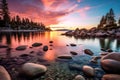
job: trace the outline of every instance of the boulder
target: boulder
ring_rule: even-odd
[[[110,73],[120,73],[120,67],[117,65],[120,65],[120,53],[109,53],[109,54],[103,57],[102,56],[101,62],[101,66],[105,72]]]
[[[72,80],[85,80],[85,79],[82,75],[79,75],[75,76],[76,77]]]
[[[108,73],[120,73],[120,68],[119,64],[120,66],[120,61],[115,60],[111,59],[103,59],[105,60],[101,60],[101,65],[104,71]]]
[[[47,46],[43,46],[43,51],[47,51],[48,50],[48,46],[46,45]]]
[[[40,77],[40,75],[45,73],[47,71],[47,67],[43,65],[39,64],[31,63],[26,63],[22,65],[22,71],[21,69],[22,73],[21,71],[22,74],[30,77],[34,77],[39,75]]]
[[[2,66],[0,66],[0,80],[11,80],[11,78],[9,74],[6,69]]]
[[[86,54],[91,55],[95,54],[89,49],[85,49],[84,52]]]
[[[75,51],[71,51],[69,52],[73,55],[77,55],[79,53],[73,52]]]
[[[15,49],[18,50],[24,50],[28,47],[26,45],[22,45],[20,46],[19,46]]]
[[[34,47],[38,47],[42,45],[42,43],[33,43],[32,46]]]
[[[107,53],[107,55],[103,57],[102,56],[102,60],[107,59],[111,59],[115,60],[120,61],[120,53],[115,52],[113,53]]]
[[[102,80],[120,80],[120,75],[118,74],[105,74],[102,78]]]
[[[90,77],[94,77],[95,75],[95,71],[92,67],[85,65],[85,67],[84,65],[82,69],[85,75]]]

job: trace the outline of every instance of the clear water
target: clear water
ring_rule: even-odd
[[[84,39],[71,37],[62,36],[61,33],[65,33],[62,31],[53,31],[49,32],[26,32],[14,33],[16,32],[12,33],[0,33],[0,44],[7,45],[12,48],[14,49],[12,50],[10,56],[9,54],[9,58],[11,56],[15,56],[19,55],[23,53],[30,53],[30,51],[34,51],[36,52],[43,48],[43,46],[42,46],[35,48],[31,48],[33,49],[29,48],[33,43],[38,42],[43,43],[43,45],[47,45],[49,46],[49,50],[44,54],[44,58],[48,60],[55,60],[56,57],[62,55],[71,55],[70,52],[70,51],[74,51],[78,53],[80,55],[84,54],[83,50],[87,48],[87,49],[91,49],[95,54],[93,55],[100,55],[98,54],[102,51],[100,49],[102,48],[109,49],[109,48],[113,50],[114,51],[115,51],[119,52],[120,50],[120,39],[101,38],[88,38]],[[27,49],[24,51],[16,51],[15,48],[20,45],[27,45]],[[2,56],[6,54],[6,50],[1,48],[0,51],[0,55]],[[76,47],[71,47],[70,44],[73,43],[77,45]],[[53,43],[48,43],[50,42],[48,41],[53,41]],[[50,46],[50,44],[54,45],[52,46]],[[68,45],[70,46],[67,46]]]

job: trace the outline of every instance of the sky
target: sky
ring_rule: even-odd
[[[88,29],[92,27],[96,27],[99,23],[100,20],[103,15],[106,15],[107,11],[108,13],[111,8],[114,10],[115,15],[115,19],[118,20],[120,16],[120,0],[7,0],[8,2],[9,9],[12,17],[18,15],[21,17],[25,17],[30,19],[34,21],[35,22],[40,22],[44,23],[47,27],[51,27],[53,29],[62,29],[60,28],[69,29],[74,29],[78,27],[79,28],[86,28]]]

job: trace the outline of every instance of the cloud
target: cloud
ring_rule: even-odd
[[[23,1],[19,0],[8,0],[9,8],[10,8],[11,16],[19,15],[19,16],[23,18],[23,17],[27,17],[32,20],[36,22],[42,22],[46,25],[48,26],[51,25],[58,24],[59,22],[59,18],[65,17],[65,16],[77,11],[78,12],[83,16],[84,16],[85,12],[90,9],[90,7],[86,7],[79,9],[78,6],[78,4],[74,2],[76,1],[64,0],[21,0]],[[82,0],[78,0],[79,3]]]
[[[89,6],[85,6],[85,7],[78,9],[77,12],[80,13],[81,17],[86,18],[86,12],[92,8]]]
[[[80,1],[82,0],[77,0],[78,3],[82,2]]]

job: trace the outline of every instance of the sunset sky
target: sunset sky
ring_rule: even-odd
[[[97,26],[102,16],[106,14],[110,9],[111,8],[113,8],[115,14],[115,18],[117,21],[120,16],[120,0],[7,0],[9,5],[9,9],[11,13],[11,16],[19,15],[21,17],[26,17],[36,22],[41,22],[45,24],[46,26],[50,26],[52,29],[54,26],[54,30],[56,28],[67,28],[72,29],[77,27],[82,28],[88,28],[92,27]]]

